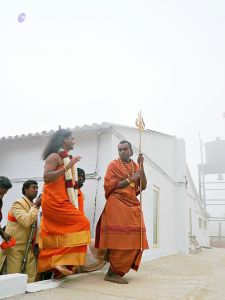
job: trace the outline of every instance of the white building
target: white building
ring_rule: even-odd
[[[148,182],[148,188],[143,193],[143,208],[144,216],[150,248],[144,255],[145,259],[152,258],[179,252],[188,253],[191,246],[189,235],[195,236],[201,246],[208,246],[207,214],[203,208],[189,171],[186,165],[185,150],[185,145],[183,140],[176,137],[153,131],[145,130],[142,137],[142,149],[145,159],[145,171]],[[105,203],[103,184],[104,175],[109,162],[118,157],[117,146],[120,140],[127,140],[132,143],[134,151],[133,159],[137,160],[139,140],[139,134],[138,129],[120,125],[108,123],[104,123],[100,125],[94,124],[90,126],[76,127],[72,130],[75,136],[76,142],[75,148],[72,154],[83,156],[78,166],[84,169],[88,176],[83,189],[86,195],[85,206],[86,214],[91,223],[93,237],[95,231],[95,227]],[[42,176],[44,163],[41,159],[41,154],[52,132],[52,131],[39,134],[33,134],[3,138],[0,139],[0,165],[1,175],[8,176],[12,181],[13,187],[4,198],[3,214],[6,218],[10,206],[13,201],[20,197],[22,184],[25,180],[33,178],[39,182],[40,190],[43,183]],[[7,220],[3,219],[2,226]]]

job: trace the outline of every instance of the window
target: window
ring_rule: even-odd
[[[157,247],[159,243],[159,188],[155,186],[153,186],[153,246]]]
[[[199,220],[199,228],[202,228],[202,219],[201,218],[197,219]]]
[[[207,222],[208,221],[204,220],[204,230],[207,230]]]

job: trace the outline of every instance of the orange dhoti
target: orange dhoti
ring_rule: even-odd
[[[39,242],[40,251],[38,259],[38,272],[43,272],[54,269],[55,266],[62,265],[73,267],[76,266],[84,265],[86,259],[87,245],[91,242],[90,233],[90,223],[83,213],[70,202],[66,188],[64,176],[62,174],[56,181],[45,184],[42,196],[42,218],[40,227]]]
[[[102,214],[97,224],[96,233],[95,248],[108,249],[109,259],[112,270],[116,273],[121,276],[128,272],[130,268],[137,270],[140,264],[143,250],[148,248],[148,244],[146,236],[146,231],[139,201],[136,196],[139,190],[138,186],[133,187],[129,185],[122,189],[117,189],[118,182],[124,180],[127,175],[121,167],[119,160],[114,160],[109,166],[105,178],[104,189],[105,187],[106,204]],[[137,171],[139,165],[135,165]]]

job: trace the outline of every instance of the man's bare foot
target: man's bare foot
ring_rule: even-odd
[[[73,273],[73,272],[69,270],[66,266],[62,265],[58,265],[54,267],[56,269],[61,273],[66,276],[68,275],[72,275]]]
[[[115,273],[109,268],[108,272],[106,274],[104,279],[105,281],[109,281],[114,283],[123,284],[128,284],[128,282],[122,277]]]

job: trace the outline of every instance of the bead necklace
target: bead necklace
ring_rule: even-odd
[[[130,180],[130,176],[134,174],[135,173],[135,169],[134,164],[132,160],[130,161],[131,163],[131,168],[132,170],[130,175],[130,171],[124,162],[119,158],[119,160],[125,171],[127,175],[128,183]],[[135,186],[135,182],[130,182],[129,184],[133,189]]]

